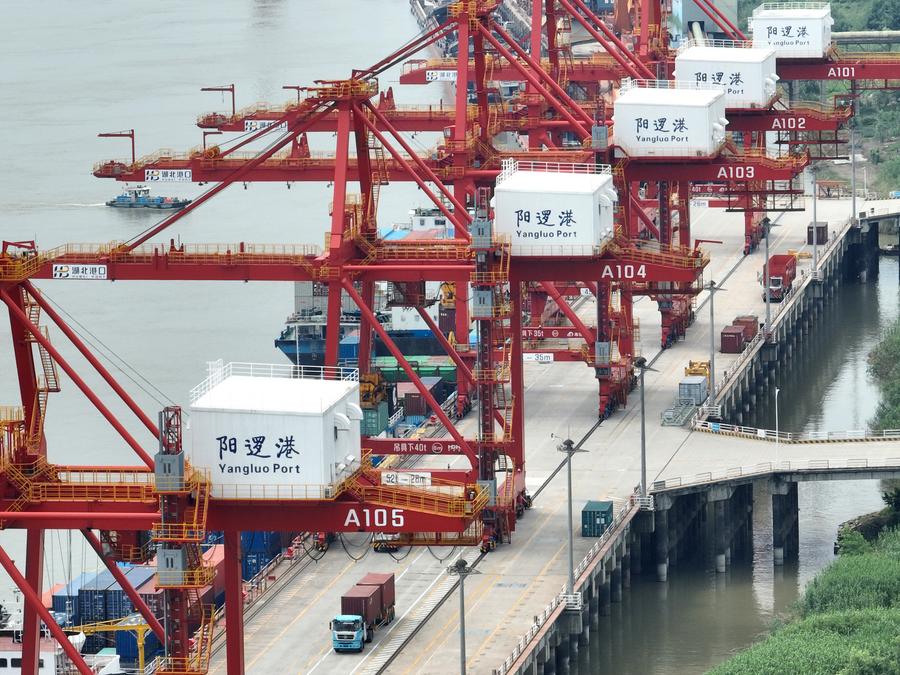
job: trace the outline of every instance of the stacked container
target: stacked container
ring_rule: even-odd
[[[708,157],[717,154],[726,137],[725,92],[717,85],[680,81],[638,81],[625,78],[614,103],[614,144],[630,157]]]
[[[79,625],[81,622],[79,607],[79,594],[82,587],[94,579],[98,574],[94,572],[86,572],[71,581],[62,588],[52,594],[52,610],[57,613],[68,616],[70,625]]]
[[[377,436],[387,428],[389,417],[389,405],[386,399],[373,406],[363,408],[363,419],[361,425],[361,434],[368,436]]]
[[[831,16],[830,4],[822,2],[792,2],[780,3],[772,2],[763,4],[756,8],[748,21],[753,37],[753,47],[771,48],[776,50],[777,57],[810,58],[822,58],[831,46],[831,28],[834,22]]]
[[[744,331],[744,338],[745,342],[749,342],[753,340],[759,331],[759,320],[757,315],[743,315],[735,318],[733,322],[733,326],[741,326]]]

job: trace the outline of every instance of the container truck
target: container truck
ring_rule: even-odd
[[[796,258],[789,254],[770,255],[769,262],[769,270],[768,291],[769,299],[774,302],[781,302],[790,291],[796,275]],[[765,264],[761,280],[765,287]],[[761,297],[766,301],[766,292]]]
[[[395,586],[393,573],[369,573],[341,597],[341,613],[333,618],[329,625],[332,635],[332,645],[335,652],[350,651],[363,652],[365,642],[371,642],[374,631],[393,620],[395,615]]]

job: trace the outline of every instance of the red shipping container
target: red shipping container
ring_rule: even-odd
[[[744,328],[740,326],[726,326],[721,333],[721,346],[720,351],[723,353],[730,353],[737,354],[743,352],[744,342]]]
[[[356,585],[343,595],[341,599],[341,613],[345,615],[355,615],[362,616],[368,625],[374,625],[382,615],[381,586],[366,586]]]
[[[744,329],[744,338],[747,342],[751,341],[755,337],[759,330],[759,321],[757,315],[745,315],[734,318],[733,325],[740,326]]]
[[[456,313],[454,308],[445,307],[441,306],[439,309],[438,320],[439,329],[446,335],[452,332],[455,332],[455,321]]]
[[[393,573],[369,573],[359,581],[357,585],[368,586],[379,586],[382,590],[382,605],[387,608],[393,606],[395,602],[395,578]]]

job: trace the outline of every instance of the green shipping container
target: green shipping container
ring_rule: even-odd
[[[363,419],[361,425],[361,434],[369,436],[377,436],[387,428],[389,418],[387,401],[382,401],[376,406],[363,408]]]
[[[588,501],[582,510],[582,537],[598,537],[602,535],[612,522],[613,518],[613,503],[610,501]]]

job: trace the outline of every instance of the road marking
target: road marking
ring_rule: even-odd
[[[351,560],[332,581],[319,592],[276,636],[266,643],[266,648],[261,650],[259,654],[246,664],[246,669],[249,670],[262,655],[270,653],[269,647],[283,637],[285,633],[317,603],[325,593],[333,587],[353,565],[355,561]]]
[[[384,642],[387,637],[396,627],[399,622],[395,620],[390,628],[379,637],[375,641],[370,648],[368,653],[362,658],[352,672],[355,672],[363,662],[371,656],[375,649]],[[300,671],[300,675],[304,673],[312,673],[327,658],[332,655],[332,649],[331,645],[327,645],[324,649],[319,651],[317,655],[323,654],[315,664],[307,670],[305,667]],[[415,564],[426,552],[424,549],[418,556],[411,561],[407,563],[405,569],[396,577],[395,581],[399,581]],[[413,604],[413,608],[421,598],[434,584],[441,576],[438,575]],[[403,615],[405,617],[412,608]]]
[[[375,654],[375,647],[381,646],[383,651],[387,636],[403,622],[423,598],[444,575],[438,574],[426,588],[411,605],[407,610],[388,630],[384,635],[384,638],[364,657],[350,673],[355,673],[363,664],[367,660]]]
[[[504,619],[508,617],[519,608],[526,596],[526,593],[532,589],[536,581],[542,579],[548,568],[559,558],[560,554],[567,546],[567,542],[564,542],[557,551],[547,562],[537,575],[531,577],[532,581],[521,591],[516,601],[503,615]],[[511,623],[505,621],[498,621],[496,626],[492,632],[483,640],[473,656],[467,660],[467,664],[471,664],[486,648],[491,646],[491,640],[500,629],[508,627]]]
[[[526,553],[530,551],[530,544],[542,531],[546,526],[551,517],[559,511],[565,500],[558,502],[556,508],[546,513],[541,521],[516,555],[512,559],[506,567],[507,570],[514,569],[517,561]],[[444,625],[439,629],[434,637],[411,666],[404,672],[410,672],[427,653],[429,657],[423,665],[427,664],[435,654],[431,649],[436,640],[440,638],[445,641],[450,637],[444,633],[447,629],[454,621],[454,617],[458,617],[458,610],[456,610]],[[486,591],[493,587],[493,582],[475,597],[477,598],[473,604],[466,603],[467,609],[474,609]],[[491,576],[497,576],[492,573]]]

